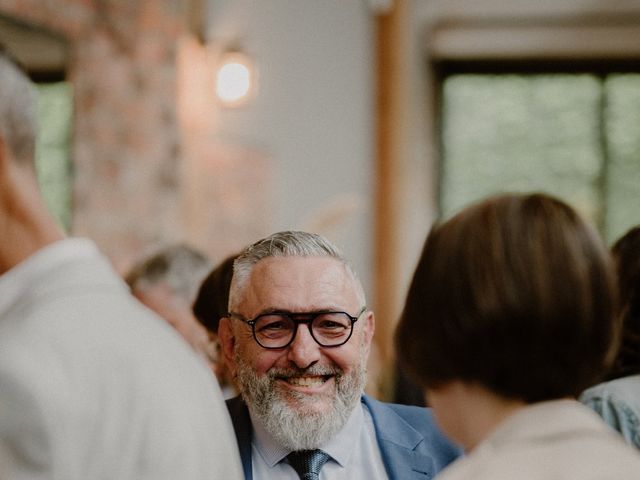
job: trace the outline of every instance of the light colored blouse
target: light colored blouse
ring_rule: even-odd
[[[504,421],[470,453],[452,464],[435,478],[439,480],[626,480],[640,478],[640,454],[622,441],[593,411],[573,400],[557,400],[537,403],[520,410]]]

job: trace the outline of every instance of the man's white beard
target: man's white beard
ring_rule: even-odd
[[[291,450],[306,450],[319,448],[336,434],[344,425],[360,399],[366,382],[366,355],[362,355],[359,364],[346,376],[338,366],[329,367],[312,366],[306,369],[298,369],[294,367],[287,369],[272,368],[265,375],[258,375],[236,352],[237,379],[242,395],[253,416],[257,418],[280,445]],[[317,411],[318,394],[306,394],[295,391],[282,389],[277,383],[276,376],[334,375],[335,387],[334,394],[323,394],[324,399],[329,401],[329,411]],[[297,408],[292,408],[289,404],[295,404]]]

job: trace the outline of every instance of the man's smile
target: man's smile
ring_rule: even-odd
[[[319,387],[326,383],[330,378],[333,378],[333,375],[310,375],[306,376],[300,376],[282,377],[278,377],[278,380],[285,382],[292,386],[313,388],[314,387]]]

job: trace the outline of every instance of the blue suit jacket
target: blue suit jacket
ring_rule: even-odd
[[[435,425],[430,409],[379,402],[368,396],[363,396],[362,401],[367,407],[372,417],[381,454],[389,479],[406,480],[414,479],[427,480],[433,478],[439,471],[460,455],[460,450],[446,439]],[[226,401],[236,434],[246,480],[253,480],[251,454],[251,445],[252,427],[247,407],[239,396]]]

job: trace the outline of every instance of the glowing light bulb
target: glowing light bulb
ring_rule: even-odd
[[[234,106],[243,103],[249,98],[252,91],[254,80],[253,68],[249,59],[246,55],[236,52],[232,52],[224,55],[217,72],[216,79],[216,93],[221,102],[228,106]]]

